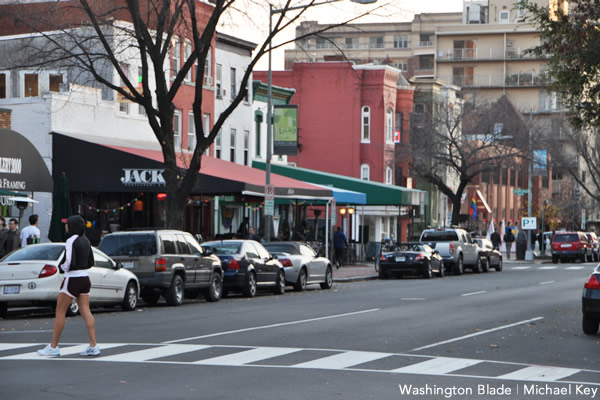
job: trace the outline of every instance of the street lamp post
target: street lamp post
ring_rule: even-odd
[[[272,55],[272,42],[270,38],[268,49],[268,77],[267,100],[267,148],[265,172],[266,174],[266,185],[271,185],[271,165],[273,133],[272,120]],[[269,12],[269,36],[272,32],[272,16],[275,14],[279,14],[295,10],[300,10],[315,6],[337,2],[343,0],[329,0],[302,6],[291,7],[280,9],[274,9],[272,5],[270,5]],[[266,242],[271,240],[271,227],[272,215],[265,213],[265,222],[264,233]],[[371,4],[376,2],[378,0],[349,0],[355,3],[362,4]]]

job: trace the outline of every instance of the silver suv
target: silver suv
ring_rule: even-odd
[[[221,297],[223,285],[223,272],[219,258],[203,249],[192,235],[186,232],[175,230],[145,230],[143,231],[129,231],[117,232],[106,235],[100,243],[99,248],[113,259],[122,263],[123,267],[134,273],[139,278],[142,299],[149,304],[156,304],[162,294],[169,306],[177,306],[182,304],[184,295],[189,298],[196,298],[201,291],[208,302],[218,301]]]

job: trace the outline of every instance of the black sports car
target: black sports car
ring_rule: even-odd
[[[503,266],[502,253],[498,249],[494,249],[493,245],[491,241],[485,238],[474,238],[474,240],[480,248],[480,255],[482,268],[483,272],[488,272],[490,268],[495,268],[498,272],[502,271]]]
[[[416,276],[420,276],[426,279],[433,278],[434,271],[440,278],[445,275],[443,260],[438,251],[432,249],[429,245],[422,243],[401,243],[396,245],[393,252],[382,253],[379,258],[379,277],[385,279],[392,275],[397,276],[411,275]]]
[[[583,314],[582,327],[585,334],[594,335],[598,332],[600,321],[600,266],[598,266],[591,275],[590,275],[585,283],[582,296],[582,310]]]

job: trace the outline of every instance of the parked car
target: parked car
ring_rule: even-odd
[[[436,229],[427,229],[422,232],[420,242],[429,244],[428,245],[438,251],[444,262],[445,267],[452,270],[455,275],[462,275],[465,267],[469,268],[475,272],[481,272],[482,268],[481,261],[479,254],[479,248],[473,241],[471,235],[467,233],[464,229],[454,228],[447,228],[445,229],[440,228]]]
[[[145,303],[154,304],[158,302],[161,294],[166,300],[168,306],[178,306],[182,304],[185,295],[191,298],[195,297],[201,292],[207,300],[212,302],[217,301],[221,298],[223,285],[223,272],[220,261],[216,256],[205,253],[201,246],[193,236],[186,232],[175,230],[146,230],[142,231],[129,231],[117,232],[105,235],[100,244],[99,248],[137,276],[141,286],[141,296]]]
[[[583,311],[582,327],[585,334],[592,335],[597,334],[600,322],[600,265],[595,268],[593,273],[589,276],[585,283],[582,296],[582,313]]]
[[[395,246],[394,251],[390,252],[382,253],[379,258],[379,278],[386,279],[392,275],[396,276],[415,275],[428,279],[433,277],[434,272],[440,277],[444,277],[445,271],[443,260],[438,251],[433,249],[429,245],[422,243],[401,243]]]
[[[223,296],[227,295],[229,291],[240,291],[249,297],[255,297],[257,289],[270,288],[277,294],[284,294],[286,284],[284,268],[281,263],[268,252],[262,244],[253,240],[224,240],[220,241],[202,242],[203,249],[214,253],[220,259],[224,273],[223,285],[224,284]]]
[[[285,271],[285,278],[287,283],[294,286],[295,290],[304,291],[308,284],[319,283],[322,289],[330,289],[333,285],[332,269],[330,260],[326,258],[318,256],[314,249],[307,244],[302,242],[271,242],[264,244],[264,247],[281,262]]]
[[[0,261],[0,316],[5,316],[8,308],[15,306],[55,306],[61,284],[64,278],[59,268],[65,252],[65,243],[45,243],[30,245],[12,252]],[[95,263],[88,271],[91,282],[90,303],[97,305],[109,305],[120,304],[123,309],[127,311],[134,310],[137,305],[139,289],[139,282],[135,275],[122,267],[121,263],[115,261],[96,248],[92,248]],[[68,311],[68,315],[75,315],[78,311],[78,304],[74,301]]]
[[[492,242],[486,238],[477,238],[477,237],[473,239],[480,249],[479,253],[482,261],[482,268],[483,272],[488,272],[490,268],[495,268],[498,272],[502,271],[503,266],[502,253],[498,249],[494,249]]]
[[[579,259],[582,263],[592,259],[592,249],[589,243],[588,238],[584,232],[556,232],[552,241],[552,262],[557,264],[559,260],[569,259],[570,260]]]
[[[586,236],[587,236],[589,241],[592,248],[592,260],[587,260],[597,262],[600,260],[600,243],[598,237],[595,232],[586,232]]]

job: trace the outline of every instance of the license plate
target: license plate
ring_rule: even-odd
[[[134,268],[134,264],[133,261],[128,261],[130,262],[122,262],[123,268],[128,269],[132,269]]]
[[[20,290],[20,286],[18,285],[5,285],[3,289],[3,294],[8,295],[15,294],[19,294]]]
[[[563,244],[562,243],[561,248],[570,248],[571,246],[571,244]]]
[[[395,261],[398,262],[405,262],[406,258],[403,256],[397,256],[399,257],[395,257]]]

